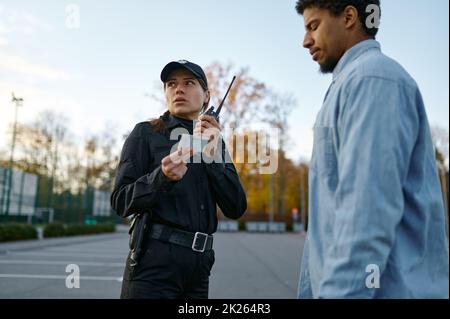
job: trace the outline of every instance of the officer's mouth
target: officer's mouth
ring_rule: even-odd
[[[179,103],[177,104],[186,103],[187,101],[187,100],[183,98],[177,98],[172,102],[175,104]]]

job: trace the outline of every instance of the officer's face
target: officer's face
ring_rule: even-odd
[[[347,36],[345,33],[345,19],[342,15],[334,16],[327,10],[313,7],[305,9],[304,14],[303,13],[306,32],[303,44],[304,47],[309,50],[313,60],[319,64],[321,72],[326,73],[334,72],[333,71],[342,56],[345,52],[345,45],[347,40]]]
[[[209,99],[209,92],[204,90],[193,74],[184,69],[179,69],[171,73],[165,85],[165,92],[167,105],[171,114],[179,117],[191,120],[196,120],[203,106]]]

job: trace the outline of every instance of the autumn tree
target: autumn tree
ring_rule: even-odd
[[[93,135],[86,140],[84,151],[86,162],[86,175],[85,177],[86,185],[92,186],[98,189],[108,191],[112,189],[112,182],[114,178],[115,171],[119,156],[114,154],[114,149],[116,145],[116,136],[111,132],[115,132],[115,129],[108,124],[103,131],[98,135]]]
[[[210,105],[218,107],[228,88],[233,76],[237,77],[231,89],[228,97],[224,104],[221,116],[221,124],[225,127],[230,127],[236,130],[240,130],[243,126],[247,127],[252,123],[257,122],[263,109],[262,101],[266,98],[267,92],[266,85],[262,82],[256,79],[250,75],[249,68],[237,68],[232,64],[222,64],[219,62],[214,62],[204,69],[207,76],[209,84],[209,88],[211,95]]]

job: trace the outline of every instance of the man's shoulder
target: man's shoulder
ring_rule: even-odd
[[[416,82],[400,63],[393,59],[385,55],[379,51],[375,51],[364,55],[355,61],[349,73],[348,80],[357,80],[363,81],[369,78],[393,82],[403,86],[406,86],[416,88],[417,86]]]

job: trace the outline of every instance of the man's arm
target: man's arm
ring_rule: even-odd
[[[382,275],[395,240],[397,226],[402,218],[404,207],[403,183],[406,178],[410,157],[418,135],[419,119],[414,103],[417,92],[414,88],[401,85],[393,81],[372,77],[354,78],[349,87],[346,103],[339,116],[338,125],[339,146],[338,165],[338,185],[335,195],[334,238],[327,252],[323,278],[320,285],[319,297],[330,298],[371,298],[375,296],[375,289],[366,288],[366,280],[370,273],[366,272],[368,265],[376,265]]]

